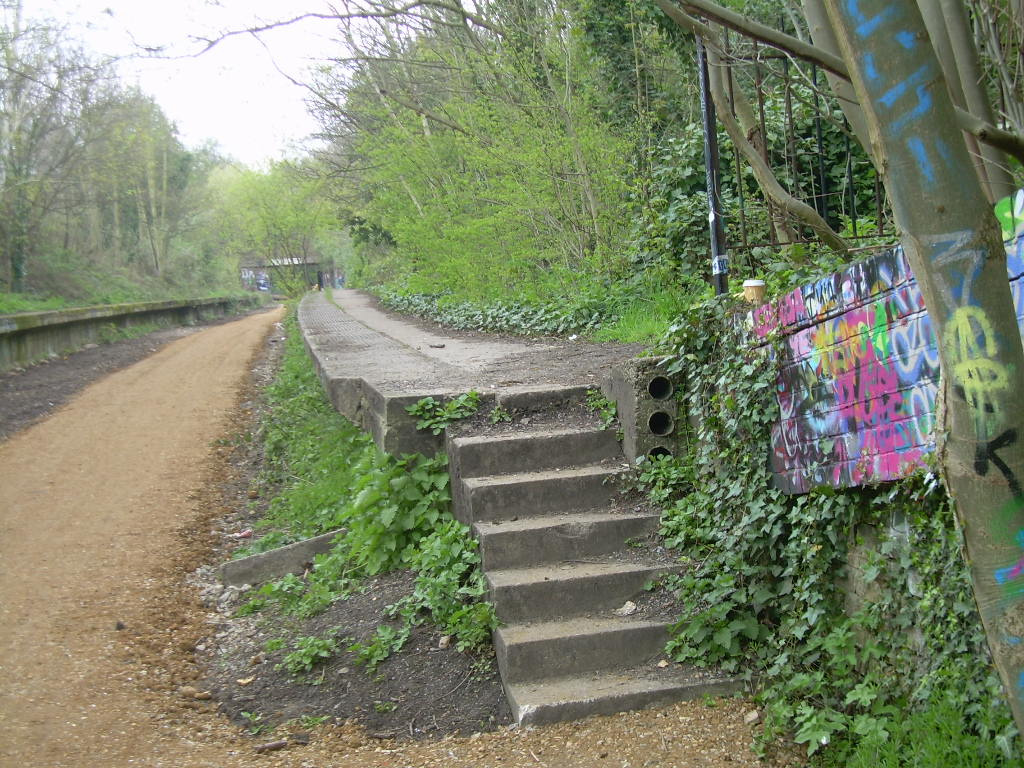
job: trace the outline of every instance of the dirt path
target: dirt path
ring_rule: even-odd
[[[726,701],[711,708],[700,702],[532,730],[510,730],[401,745],[370,739],[354,724],[316,728],[308,745],[262,755],[255,749],[264,739],[247,737],[218,714],[216,702],[194,697],[199,671],[194,663],[196,643],[216,632],[185,576],[210,557],[215,540],[210,527],[225,514],[220,490],[229,449],[218,442],[233,433],[232,419],[244,394],[253,357],[279,313],[268,313],[213,327],[178,340],[143,361],[97,382],[48,418],[0,445],[0,767],[51,768],[110,766],[338,768],[401,766],[670,766],[755,766],[743,717],[750,704]]]
[[[0,445],[0,727],[0,757],[5,765],[36,766],[95,765],[121,766],[142,755],[180,753],[185,743],[172,728],[160,727],[159,713],[139,699],[141,672],[132,645],[149,606],[165,596],[157,574],[172,564],[180,546],[179,531],[190,526],[200,512],[195,504],[212,442],[222,434],[253,354],[280,312],[256,315],[186,337],[137,364],[98,382],[53,416]],[[172,627],[177,623],[173,610],[166,618]]]

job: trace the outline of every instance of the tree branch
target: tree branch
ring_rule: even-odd
[[[1024,164],[1024,137],[1002,129],[983,120],[972,113],[960,108],[955,108],[958,126],[964,131],[975,136],[984,143],[1002,150]]]
[[[778,206],[808,226],[819,239],[840,255],[847,256],[850,247],[813,208],[788,193],[777,180],[772,170],[756,148],[748,141],[744,132],[729,108],[729,98],[723,86],[721,73],[722,63],[715,46],[708,45],[710,85],[718,116],[736,147],[750,166],[763,192]]]
[[[830,72],[849,79],[848,71],[844,61],[840,57],[786,34],[706,0],[679,0],[681,5],[744,35],[789,53],[798,58],[813,62]],[[658,4],[664,9],[668,0],[658,0]]]
[[[403,5],[391,6],[384,4],[376,5],[372,3],[365,9],[353,11],[325,13],[307,12],[290,18],[237,30],[231,30],[213,38],[193,37],[194,41],[205,44],[203,48],[190,56],[197,56],[207,52],[226,39],[240,35],[257,34],[275,29],[289,26],[311,19],[339,21],[358,19],[391,19],[409,15],[418,8],[432,8],[451,12],[460,16],[464,24],[469,23],[488,30],[497,35],[501,35],[502,31],[480,16],[467,10],[458,2],[450,3],[439,0],[414,0]]]
[[[708,40],[713,33],[710,28],[685,12],[680,5],[694,10],[748,37],[765,43],[806,61],[816,64],[829,72],[846,80],[850,79],[849,71],[842,59],[817,47],[753,21],[706,0],[655,0],[658,6],[678,25]],[[960,108],[956,108],[956,115],[959,127],[984,143],[1000,149],[1024,163],[1024,137],[1001,129]]]

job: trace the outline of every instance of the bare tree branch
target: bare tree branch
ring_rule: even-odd
[[[840,255],[847,256],[850,247],[813,208],[788,193],[777,180],[772,170],[754,145],[748,140],[745,132],[737,121],[729,107],[730,101],[722,82],[722,64],[716,38],[708,41],[709,81],[718,116],[733,142],[753,171],[761,189],[775,204],[808,226],[819,239]],[[740,94],[734,94],[734,98],[740,98]]]
[[[312,19],[341,22],[358,19],[394,19],[413,15],[413,11],[423,7],[451,12],[460,17],[460,27],[465,24],[471,24],[488,30],[500,36],[501,31],[485,19],[478,15],[467,10],[458,2],[451,3],[440,0],[416,0],[400,5],[392,5],[370,1],[366,9],[350,10],[350,0],[345,0],[343,12],[320,13],[314,12],[304,13],[293,17],[225,32],[213,38],[193,37],[194,41],[204,44],[202,49],[188,56],[194,57],[207,52],[225,40],[237,36],[262,33],[275,29],[289,26]],[[447,23],[435,18],[430,18],[431,23]]]
[[[655,0],[658,6],[678,25],[707,39],[710,28],[682,10],[681,5],[705,15],[740,33],[789,53],[796,57],[815,64],[840,77],[850,80],[849,72],[843,61],[837,57],[803,41],[760,24],[705,0]],[[999,148],[1024,163],[1024,137],[1006,131],[961,108],[956,108],[956,115],[960,128],[987,144]]]

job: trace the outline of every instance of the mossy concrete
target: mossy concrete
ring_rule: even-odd
[[[74,352],[90,344],[100,342],[111,329],[120,330],[145,325],[169,326],[188,325],[233,313],[240,309],[257,306],[262,297],[229,297],[130,303],[0,315],[0,372],[30,365],[50,357]]]

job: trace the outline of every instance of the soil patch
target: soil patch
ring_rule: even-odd
[[[332,723],[357,723],[375,738],[404,739],[492,730],[512,722],[492,656],[460,652],[432,626],[416,627],[401,652],[386,659],[373,671],[357,663],[355,653],[344,650],[354,642],[368,643],[379,626],[400,626],[385,610],[412,592],[414,574],[405,570],[368,579],[358,590],[317,616],[301,619],[269,612],[237,617],[237,609],[247,601],[247,588],[225,588],[217,578],[215,563],[229,558],[232,550],[245,540],[275,490],[264,483],[260,473],[263,457],[260,423],[268,409],[260,393],[273,378],[283,349],[279,336],[272,333],[262,358],[251,370],[258,389],[242,403],[244,416],[227,457],[232,469],[222,484],[222,505],[226,512],[216,529],[218,560],[197,570],[191,579],[208,611],[206,620],[211,632],[196,645],[197,658],[204,673],[199,685],[221,704],[222,710],[239,726],[259,734],[285,724],[309,722],[311,718]],[[331,632],[342,651],[307,674],[292,674],[280,665],[295,639]]]
[[[414,574],[402,570],[368,580],[357,594],[338,602],[318,616],[301,621],[280,616],[227,618],[213,626],[219,631],[196,648],[205,674],[200,684],[222,703],[223,710],[237,725],[250,730],[269,729],[291,721],[309,722],[311,718],[337,723],[358,722],[372,737],[400,740],[457,733],[468,734],[493,729],[511,722],[492,657],[459,652],[432,627],[416,626],[402,651],[389,657],[374,670],[358,664],[355,654],[344,650],[308,673],[291,674],[280,665],[286,649],[266,650],[276,638],[333,634],[342,649],[355,641],[369,643],[379,625],[400,626],[386,616],[383,609],[411,592]],[[212,587],[203,592],[204,599],[221,610],[222,616],[235,606],[234,596]]]

